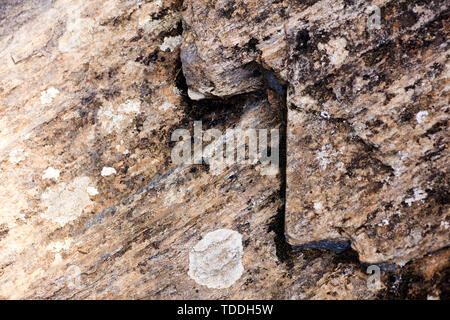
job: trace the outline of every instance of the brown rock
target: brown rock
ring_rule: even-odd
[[[286,235],[291,245],[336,249],[344,247],[349,240],[362,261],[369,263],[394,262],[403,263],[449,245],[448,162],[445,152],[447,147],[448,91],[447,5],[439,1],[422,2],[418,1],[377,1],[381,16],[380,28],[369,28],[368,23],[376,12],[363,1],[322,1],[304,2],[284,1],[262,4],[250,1],[219,1],[213,8],[203,1],[187,1],[183,17],[186,24],[182,49],[183,65],[190,87],[204,96],[228,96],[251,90],[256,82],[243,71],[247,66],[257,66],[268,83],[276,87],[287,86],[288,125],[287,148]]]
[[[377,1],[385,10],[386,29],[367,33],[361,25],[368,15],[360,0],[349,6],[347,1],[266,2],[248,1],[150,1],[60,1],[29,2],[5,1],[0,10],[0,240],[0,298],[103,299],[372,299],[378,297],[416,297],[418,292],[445,297],[446,251],[430,252],[448,245],[446,165],[446,88],[445,5],[437,0],[424,4]],[[288,112],[287,164],[282,157],[279,175],[262,175],[262,164],[234,164],[213,173],[214,166],[204,164],[180,166],[171,161],[173,131],[185,128],[191,131],[195,120],[202,120],[204,129],[253,128],[284,128]],[[382,272],[384,287],[374,291],[367,286],[367,268],[358,260],[401,262],[429,254],[393,271],[389,264]],[[285,228],[294,245],[332,239],[350,240],[357,251],[295,250],[285,241]],[[200,252],[205,239],[211,269],[189,263],[194,251]],[[316,156],[323,149],[327,169],[342,161],[345,172],[322,170]],[[321,213],[307,219],[305,213],[313,213],[316,197],[324,197]],[[223,267],[220,249],[234,265]],[[390,279],[404,272],[410,276],[392,284]],[[334,155],[334,149],[345,146],[343,153]],[[210,273],[214,281],[198,280]],[[382,36],[392,35],[386,46]],[[361,236],[363,225],[367,238]],[[227,281],[220,281],[223,272]]]

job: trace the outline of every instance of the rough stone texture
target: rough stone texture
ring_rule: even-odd
[[[202,1],[198,0],[130,1],[8,1],[0,2],[0,246],[0,298],[215,299],[347,299],[448,297],[448,249],[430,252],[448,245],[446,166],[446,48],[443,44],[448,20],[444,1],[374,2],[383,8],[388,28],[365,34],[362,23],[368,15],[362,1]],[[261,176],[261,165],[233,165],[214,175],[207,165],[175,166],[171,161],[171,133],[178,128],[192,129],[193,121],[202,119],[204,128],[285,128],[287,112],[289,129],[287,157],[276,176]],[[230,229],[242,235],[242,275],[226,289],[215,289],[199,284],[189,277],[189,254],[206,235],[220,229]],[[332,143],[349,148],[341,157],[351,188],[338,190],[344,199],[332,198],[314,206],[318,192],[294,197],[308,183],[319,189],[335,171],[322,171],[315,152],[320,152],[328,168],[335,165],[330,130],[335,130]],[[285,211],[290,242],[297,244],[337,237],[329,228],[320,229],[332,217],[360,255],[350,249],[339,253],[321,249],[294,250],[285,240]],[[400,262],[429,253],[403,267],[382,264],[384,285],[377,291],[368,290],[365,261]],[[359,196],[364,212],[347,212],[348,225],[340,226],[344,204],[351,206],[355,187],[378,192],[371,196]],[[324,210],[309,224],[315,227],[307,232],[302,225],[305,211],[312,212],[313,208]],[[387,176],[394,185],[389,192],[376,184]],[[404,214],[393,220],[389,214],[401,205]],[[372,242],[357,237],[363,224]],[[389,206],[383,197],[406,195]],[[399,150],[408,150],[397,164],[395,156]],[[333,190],[326,186],[320,196],[334,195]],[[407,220],[414,228],[401,234]],[[376,132],[370,121],[386,128]],[[369,216],[379,205],[384,211]],[[364,158],[358,160],[352,152],[361,152]],[[385,218],[392,223],[378,228]],[[347,27],[351,21],[362,30]],[[415,213],[417,223],[406,218]],[[389,238],[383,228],[391,228]]]
[[[286,233],[290,244],[300,246],[333,248],[350,240],[361,261],[369,263],[393,262],[402,264],[449,245],[448,166],[447,148],[448,144],[448,3],[441,1],[312,1],[218,1],[214,3],[187,0],[187,9],[183,15],[186,24],[181,55],[186,76],[191,89],[205,96],[230,96],[251,90],[265,75],[253,70],[266,69],[287,86],[287,104],[288,108]],[[371,4],[381,8],[381,26],[377,29],[368,29],[367,22],[373,11]]]
[[[378,3],[384,13],[381,28],[373,31],[366,31],[364,9],[356,4],[345,10],[349,15],[344,19],[337,19],[331,14],[323,21],[315,21],[316,30],[309,23],[304,28],[311,34],[305,50],[298,52],[299,58],[295,60],[295,74],[290,82],[293,87],[288,101],[287,232],[290,243],[298,245],[321,240],[351,240],[352,246],[359,254],[360,260],[369,263],[392,262],[403,263],[450,245],[448,180],[448,77],[449,73],[448,22],[448,3],[441,1],[386,1]],[[334,26],[328,27],[333,18]],[[306,15],[302,19],[312,20]]]

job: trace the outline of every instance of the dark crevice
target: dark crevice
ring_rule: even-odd
[[[351,242],[347,240],[341,240],[338,239],[334,240],[327,240],[313,241],[303,245],[293,247],[297,250],[314,249],[324,249],[336,252],[337,253],[341,253],[351,248]]]
[[[354,250],[351,247],[341,252],[336,253],[336,254],[333,258],[333,263],[336,264],[342,263],[343,264],[351,264],[355,265],[359,267],[362,267],[360,263],[359,256],[358,252]]]
[[[267,90],[271,90],[277,93],[278,97],[281,102],[281,121],[279,129],[280,131],[280,144],[279,148],[280,158],[279,168],[280,174],[280,184],[279,195],[281,202],[281,204],[277,211],[276,215],[272,217],[268,227],[268,232],[275,232],[275,239],[276,255],[280,262],[285,264],[290,269],[294,268],[293,255],[293,249],[286,239],[285,227],[286,207],[286,196],[287,178],[286,174],[287,164],[287,86],[282,84],[270,71],[260,67],[261,74],[264,76],[264,81]]]
[[[225,98],[211,98],[200,100],[191,100],[188,94],[188,86],[181,65],[181,60],[179,67],[176,68],[180,70],[177,74],[175,80],[175,84],[183,96],[183,117],[179,123],[183,126],[190,127],[194,121],[201,121],[205,130],[212,128],[221,129],[225,129],[225,125],[235,124],[240,118],[244,110],[243,108],[247,100],[258,100],[262,98],[264,93],[261,91],[256,91],[237,95]]]

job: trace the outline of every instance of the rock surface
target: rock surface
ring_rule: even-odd
[[[441,1],[409,1],[405,2],[386,1],[378,4],[384,14],[380,30],[366,31],[364,9],[356,3],[344,11],[350,13],[346,19],[335,20],[333,28],[340,30],[333,32],[327,27],[312,28],[310,23],[305,27],[311,35],[294,68],[299,71],[289,83],[294,86],[288,101],[287,232],[290,243],[297,245],[323,240],[350,240],[361,261],[369,263],[393,262],[402,264],[449,245],[449,198],[448,145],[449,85],[448,10],[448,5]],[[313,22],[319,26],[328,26],[334,18],[331,12],[325,20]],[[311,21],[311,17],[307,15],[301,18]],[[320,65],[320,71],[314,71],[316,65]],[[334,35],[328,39],[325,33]]]
[[[448,137],[449,91],[448,4],[442,1],[375,1],[370,5],[365,1],[217,1],[213,7],[206,1],[186,1],[187,9],[183,14],[186,23],[181,56],[189,88],[206,96],[226,97],[246,92],[261,84],[265,69],[286,86],[288,111],[286,233],[290,244],[300,246],[333,248],[349,241],[365,263],[393,262],[402,264],[436,250],[447,247],[450,243],[448,224],[450,220],[448,185]],[[380,8],[380,25],[376,28],[367,28],[375,7]]]
[[[364,1],[214,1],[193,0],[119,1],[5,1],[0,6],[0,245],[0,299],[39,299],[311,299],[448,298],[449,258],[447,144],[448,93],[447,6],[444,1],[372,1],[383,9],[382,28],[366,32],[367,7]],[[255,128],[288,130],[287,141],[281,142],[281,165],[278,175],[264,175],[262,164],[234,164],[215,172],[208,163],[179,166],[171,162],[172,132],[183,128],[192,131],[194,121],[201,120],[204,129]],[[203,246],[215,231],[228,230],[218,246],[231,254],[232,268]],[[338,252],[322,249],[292,248],[290,244],[300,245],[335,239],[351,241],[353,248]],[[360,262],[381,263],[381,286],[374,290],[368,287],[367,265]],[[208,266],[194,257],[206,250]],[[205,273],[213,278],[201,281]]]

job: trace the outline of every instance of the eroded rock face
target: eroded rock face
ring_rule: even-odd
[[[251,67],[267,69],[288,87],[287,104],[288,108],[286,233],[289,243],[299,246],[336,248],[349,241],[360,256],[361,261],[369,263],[393,262],[401,264],[449,245],[448,162],[445,151],[448,146],[448,27],[448,4],[442,1],[373,1],[278,1],[261,3],[257,1],[217,1],[214,6],[206,2],[192,0],[185,3],[188,8],[183,15],[186,24],[182,49],[183,65],[190,87],[204,96],[229,96],[250,90],[265,75],[255,71],[252,78],[244,71]],[[377,22],[373,15],[378,13],[380,24],[374,27],[367,22]]]
[[[388,280],[407,269],[383,271],[384,286],[374,291],[367,286],[368,276],[356,253],[348,250],[338,254],[328,250],[293,250],[285,240],[285,228],[293,244],[297,244],[338,237],[325,226],[335,212],[335,225],[341,227],[340,201],[351,204],[354,189],[347,187],[348,194],[315,204],[317,192],[297,195],[306,182],[314,185],[308,191],[324,187],[328,173],[319,166],[334,167],[332,143],[348,147],[340,160],[354,165],[345,169],[350,182],[366,191],[387,176],[396,183],[392,190],[401,196],[407,184],[404,211],[417,214],[414,231],[402,240],[394,237],[400,231],[393,229],[390,235],[371,236],[382,216],[375,215],[365,226],[372,242],[354,237],[367,216],[346,212],[350,219],[339,238],[351,240],[363,261],[403,261],[449,244],[444,193],[435,192],[437,186],[445,185],[445,141],[446,120],[443,106],[445,70],[444,28],[436,27],[438,39],[428,21],[443,24],[445,4],[436,2],[394,5],[394,1],[377,1],[378,6],[396,9],[384,15],[390,29],[368,33],[357,23],[360,33],[346,27],[349,21],[362,22],[368,15],[362,2],[298,1],[217,1],[213,4],[205,1],[58,1],[3,1],[0,11],[0,235],[0,298],[215,299],[369,299],[377,297],[417,297],[395,285],[426,288],[420,294],[445,297],[445,287],[436,281],[445,279],[448,268],[448,248],[405,266],[414,277],[404,277],[392,284]],[[282,167],[277,175],[263,175],[261,164],[228,166],[213,174],[208,164],[177,166],[171,160],[173,130],[184,128],[192,131],[193,121],[202,120],[204,129],[250,128],[283,129],[288,105],[287,190]],[[195,263],[190,273],[189,257],[201,243],[209,242],[209,233],[225,229],[237,238],[224,238],[224,248],[234,248],[236,254],[229,257],[235,269],[214,260],[212,279],[205,279]],[[394,34],[390,45],[418,34],[422,36],[409,57],[395,56],[406,61],[418,60],[412,72],[382,55],[398,52],[395,46],[373,52],[366,70],[355,52],[370,52],[384,43],[379,33]],[[392,196],[381,188],[371,196],[364,194],[360,207],[386,207],[379,197]],[[401,34],[394,20],[413,9],[418,21],[401,27],[409,31]],[[365,118],[377,112],[389,130],[374,132]],[[402,145],[411,145],[413,153],[403,155],[402,163],[396,164],[395,151],[404,149]],[[364,110],[359,99],[385,87]],[[314,228],[305,230],[305,212],[322,211],[309,221]],[[348,81],[358,87],[347,92],[343,89],[335,96],[331,87],[348,88]],[[369,157],[353,161],[353,150]],[[388,116],[406,118],[405,122],[387,121]],[[330,196],[333,190],[327,186],[320,195]],[[400,116],[412,104],[414,112]],[[387,101],[383,108],[376,108],[379,101]],[[401,214],[399,226],[409,217]],[[428,159],[418,158],[419,148]],[[303,158],[312,161],[298,167]],[[430,233],[414,237],[427,228]],[[285,226],[285,197],[288,205]],[[364,34],[372,40],[367,45]],[[399,244],[394,252],[392,242]]]
[[[302,70],[293,77],[291,94],[288,103],[287,230],[290,243],[297,245],[319,240],[350,240],[364,262],[372,263],[389,262],[403,263],[449,245],[449,230],[445,226],[449,219],[448,194],[448,158],[445,151],[448,147],[448,56],[446,19],[447,5],[440,1],[421,2],[409,1],[404,3],[386,2],[378,4],[384,13],[380,29],[370,31],[365,28],[366,14],[356,5],[354,14],[347,8],[348,18],[336,20],[338,31],[334,31],[332,38],[318,36],[327,32],[327,20],[316,24],[319,30],[306,27],[310,36],[304,52],[300,53],[293,70]]]

